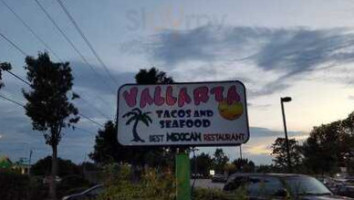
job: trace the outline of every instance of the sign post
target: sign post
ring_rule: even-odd
[[[249,128],[247,111],[246,90],[245,86],[240,81],[228,81],[224,82],[205,82],[146,85],[130,84],[124,85],[119,89],[117,107],[118,142],[125,146],[170,146],[186,148],[192,146],[236,146],[247,142],[249,138]],[[177,199],[190,199],[190,169],[189,158],[186,153],[180,153],[176,157]]]
[[[176,156],[176,200],[190,200],[191,198],[190,176],[190,162],[188,154],[184,152],[179,152]]]

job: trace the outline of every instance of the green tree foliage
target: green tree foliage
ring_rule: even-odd
[[[101,168],[94,163],[90,162],[84,162],[80,164],[79,167],[84,171],[99,171],[100,169]]]
[[[147,164],[150,166],[163,165],[168,165],[173,164],[173,156],[176,150],[175,148],[150,147],[132,147],[131,150],[135,152],[135,154],[132,161],[133,163],[142,165]],[[174,82],[172,78],[167,76],[165,72],[159,70],[153,67],[149,69],[142,69],[136,74],[135,79],[137,84],[170,84]],[[172,163],[171,161],[172,158]]]
[[[107,200],[105,199],[116,200],[145,199],[152,200],[171,200],[175,199],[175,185],[174,174],[167,172],[160,172],[155,169],[147,169],[142,175],[142,179],[137,183],[132,183],[129,178],[133,175],[130,167],[126,165],[107,165],[105,171],[105,192],[97,199]]]
[[[81,170],[79,166],[76,165],[76,164],[69,160],[58,158],[58,162],[57,160],[58,166],[58,176],[63,177],[73,175],[77,175],[81,174]],[[39,160],[34,164],[31,167],[31,173],[36,176],[47,176],[51,174],[51,169],[52,157],[48,156],[44,158]]]
[[[239,158],[240,159],[236,159],[232,162],[235,166],[237,171],[242,172],[254,172],[255,170],[255,165],[253,161],[247,159],[243,159]]]
[[[213,160],[215,168],[215,171],[218,173],[222,173],[224,170],[224,168],[226,164],[229,160],[228,156],[224,155],[226,154],[224,153],[222,148],[217,148],[214,153],[214,156]]]
[[[118,143],[117,138],[117,129],[116,125],[111,122],[107,122],[104,130],[99,130],[98,134],[96,137],[94,151],[90,154],[90,158],[97,163],[125,162],[135,165],[134,166],[138,165],[142,166],[146,164],[150,166],[164,166],[168,165],[173,164],[172,153],[174,151],[168,148],[156,147],[124,147]],[[155,68],[149,69],[142,69],[136,74],[135,78],[137,84],[163,84],[172,83],[173,81],[172,77],[167,77],[165,72],[160,71]],[[134,110],[135,115],[130,114],[130,115],[126,117],[136,117],[129,122],[135,121],[139,115],[139,111]],[[144,120],[148,120],[146,122],[150,122],[148,118],[145,117],[149,114],[145,114]],[[138,133],[142,135],[145,133]],[[143,114],[141,112],[141,117]],[[143,120],[142,123],[145,123]],[[128,118],[128,122],[130,118]]]
[[[274,157],[273,161],[275,165],[275,167],[285,170],[288,168],[288,164],[286,142],[285,138],[277,138],[271,147],[272,149],[272,154]],[[301,165],[302,159],[300,148],[300,147],[295,139],[289,139],[289,147],[290,153],[291,163],[294,169]]]
[[[304,162],[306,167],[312,171],[312,172],[324,174],[325,173],[333,173],[338,170],[339,166],[347,167],[349,163],[353,160],[353,146],[354,142],[353,131],[353,112],[345,120],[341,121],[336,121],[329,124],[322,125],[318,127],[314,127],[310,134],[310,137],[306,141],[303,146]]]
[[[46,144],[50,145],[52,149],[52,177],[57,176],[57,147],[63,135],[62,128],[71,127],[79,121],[78,110],[71,102],[76,96],[70,98],[68,97],[73,85],[73,77],[71,73],[71,69],[68,62],[64,63],[52,63],[47,53],[40,53],[37,59],[32,57],[26,57],[26,61],[27,79],[30,83],[30,91],[23,91],[24,96],[28,102],[25,104],[26,115],[31,118],[33,129],[43,132]],[[50,186],[50,195],[52,199],[56,199],[56,188],[54,179],[52,178]]]
[[[146,69],[141,69],[139,72],[135,77],[136,83],[141,84],[158,84],[156,83],[163,84],[170,84],[174,82],[172,78],[173,77],[168,77],[165,72],[159,70],[153,67],[148,70]]]
[[[12,68],[10,63],[0,63],[0,90],[4,85],[4,84],[2,80],[2,72],[5,71],[10,71]]]
[[[130,153],[127,148],[128,147],[124,147],[118,143],[117,138],[117,134],[116,125],[111,121],[105,122],[105,126],[103,130],[99,129],[97,137],[96,135],[94,150],[93,152],[89,154],[89,157],[97,163],[106,164],[114,162],[129,162]]]
[[[1,171],[0,174],[0,199],[3,200],[30,200],[45,199],[46,193],[47,192],[43,191],[40,185],[37,181],[30,179],[30,177],[26,175],[21,175],[21,174],[10,171]]]
[[[124,162],[132,164],[141,165],[147,164],[150,166],[167,166],[166,156],[168,156],[162,152],[158,151],[153,151],[143,152],[144,148],[140,147],[129,147],[123,146],[117,142],[117,133],[116,126],[111,120],[105,123],[105,127],[103,130],[99,130],[95,140],[94,151],[88,155],[90,158],[97,163],[103,164],[107,164],[115,162],[119,163]]]
[[[212,169],[213,165],[213,160],[210,155],[205,153],[201,153],[201,154],[196,156],[196,157],[191,159],[191,167],[192,173],[196,173],[194,172],[201,174],[205,177],[209,176],[209,171]]]
[[[274,173],[279,171],[278,167],[277,169],[273,164],[269,165],[262,165],[258,166],[256,172],[261,173]]]

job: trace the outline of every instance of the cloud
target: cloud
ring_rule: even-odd
[[[186,61],[194,60],[199,61],[210,61],[224,59],[225,56],[230,56],[237,60],[252,60],[260,67],[267,70],[276,70],[287,71],[288,75],[292,75],[309,70],[323,63],[332,61],[337,62],[351,62],[354,54],[354,33],[344,29],[326,29],[314,30],[302,28],[286,29],[279,29],[243,27],[222,27],[205,26],[194,29],[185,31],[165,31],[158,35],[154,48],[153,55],[156,59],[164,61],[167,65],[174,65]],[[244,57],[237,56],[244,53]],[[240,52],[245,50],[249,50],[246,52]]]
[[[269,155],[271,154],[271,150],[269,145],[268,145],[262,144],[264,145],[250,146],[247,148],[247,153],[251,154],[252,155]]]
[[[73,70],[74,80],[74,86],[73,91],[78,93],[82,99],[78,99],[76,104],[79,108],[85,115],[89,117],[98,118],[98,121],[102,123],[108,119],[114,119],[115,114],[116,110],[116,97],[118,89],[120,86],[126,83],[134,83],[134,73],[123,73],[111,74],[117,81],[118,86],[110,80],[104,72],[102,68],[96,65],[92,65],[93,69],[101,75],[98,75],[94,72],[92,70],[89,66],[84,63],[74,61],[70,63]],[[81,119],[84,121],[86,119]]]
[[[108,94],[111,95],[111,94],[115,95],[117,91],[119,86],[123,84],[128,83],[134,82],[134,73],[123,73],[111,74],[119,84],[117,85],[109,78],[107,74],[103,73],[104,71],[102,67],[91,64],[92,68],[86,64],[78,61],[74,61],[69,63],[73,71],[74,78],[74,86],[83,90],[88,90],[96,95],[99,94],[104,95]]]
[[[261,109],[266,109],[270,107],[271,106],[273,105],[269,104],[258,104],[248,103],[247,105],[250,107]]]
[[[217,80],[244,79],[252,85],[258,85],[258,87],[251,88],[250,96],[256,96],[269,95],[286,89],[290,87],[294,81],[301,79],[305,76],[323,66],[330,66],[334,67],[339,64],[353,63],[354,54],[354,34],[351,30],[342,28],[324,29],[292,28],[287,29],[255,27],[237,27],[203,26],[194,29],[177,31],[178,30],[166,30],[154,36],[154,42],[149,45],[151,51],[145,51],[155,60],[170,68],[184,79],[190,76],[195,76],[195,78],[190,77],[191,80],[208,80],[212,79]],[[198,71],[198,73],[185,73],[191,70]],[[259,80],[260,77],[265,80]]]
[[[283,131],[273,130],[267,128],[261,127],[250,127],[250,132],[251,138],[256,137],[281,137],[285,134],[284,133]],[[288,135],[291,136],[301,135],[303,133],[299,131],[288,131]]]
[[[174,65],[188,61],[213,61],[221,59],[225,56],[225,54],[230,56],[233,50],[234,55],[247,48],[247,45],[255,42],[248,39],[253,38],[261,39],[267,37],[256,29],[247,27],[225,28],[217,26],[203,26],[193,29],[184,31],[168,30],[156,35],[156,41],[153,47],[153,57],[158,60],[162,60],[167,65]]]

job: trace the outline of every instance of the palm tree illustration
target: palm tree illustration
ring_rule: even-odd
[[[135,108],[130,111],[124,114],[123,117],[124,118],[128,118],[126,125],[128,125],[132,123],[134,120],[134,123],[132,131],[134,139],[131,141],[138,142],[145,142],[144,140],[140,138],[137,131],[137,127],[139,123],[139,122],[143,122],[146,126],[150,126],[148,125],[153,122],[149,115],[152,112],[142,112],[139,108]]]

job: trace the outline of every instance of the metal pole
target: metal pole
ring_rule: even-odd
[[[242,154],[242,147],[241,143],[239,147],[240,149],[240,155],[241,161],[243,159]]]
[[[28,170],[28,176],[32,175],[31,174],[31,163],[32,153],[33,153],[31,148],[29,156]]]
[[[290,151],[288,137],[287,131],[286,120],[285,114],[284,107],[282,99],[281,100],[281,105],[283,120],[284,129],[285,137],[286,146],[287,156],[288,168],[289,172],[292,172],[292,168],[291,161]]]

